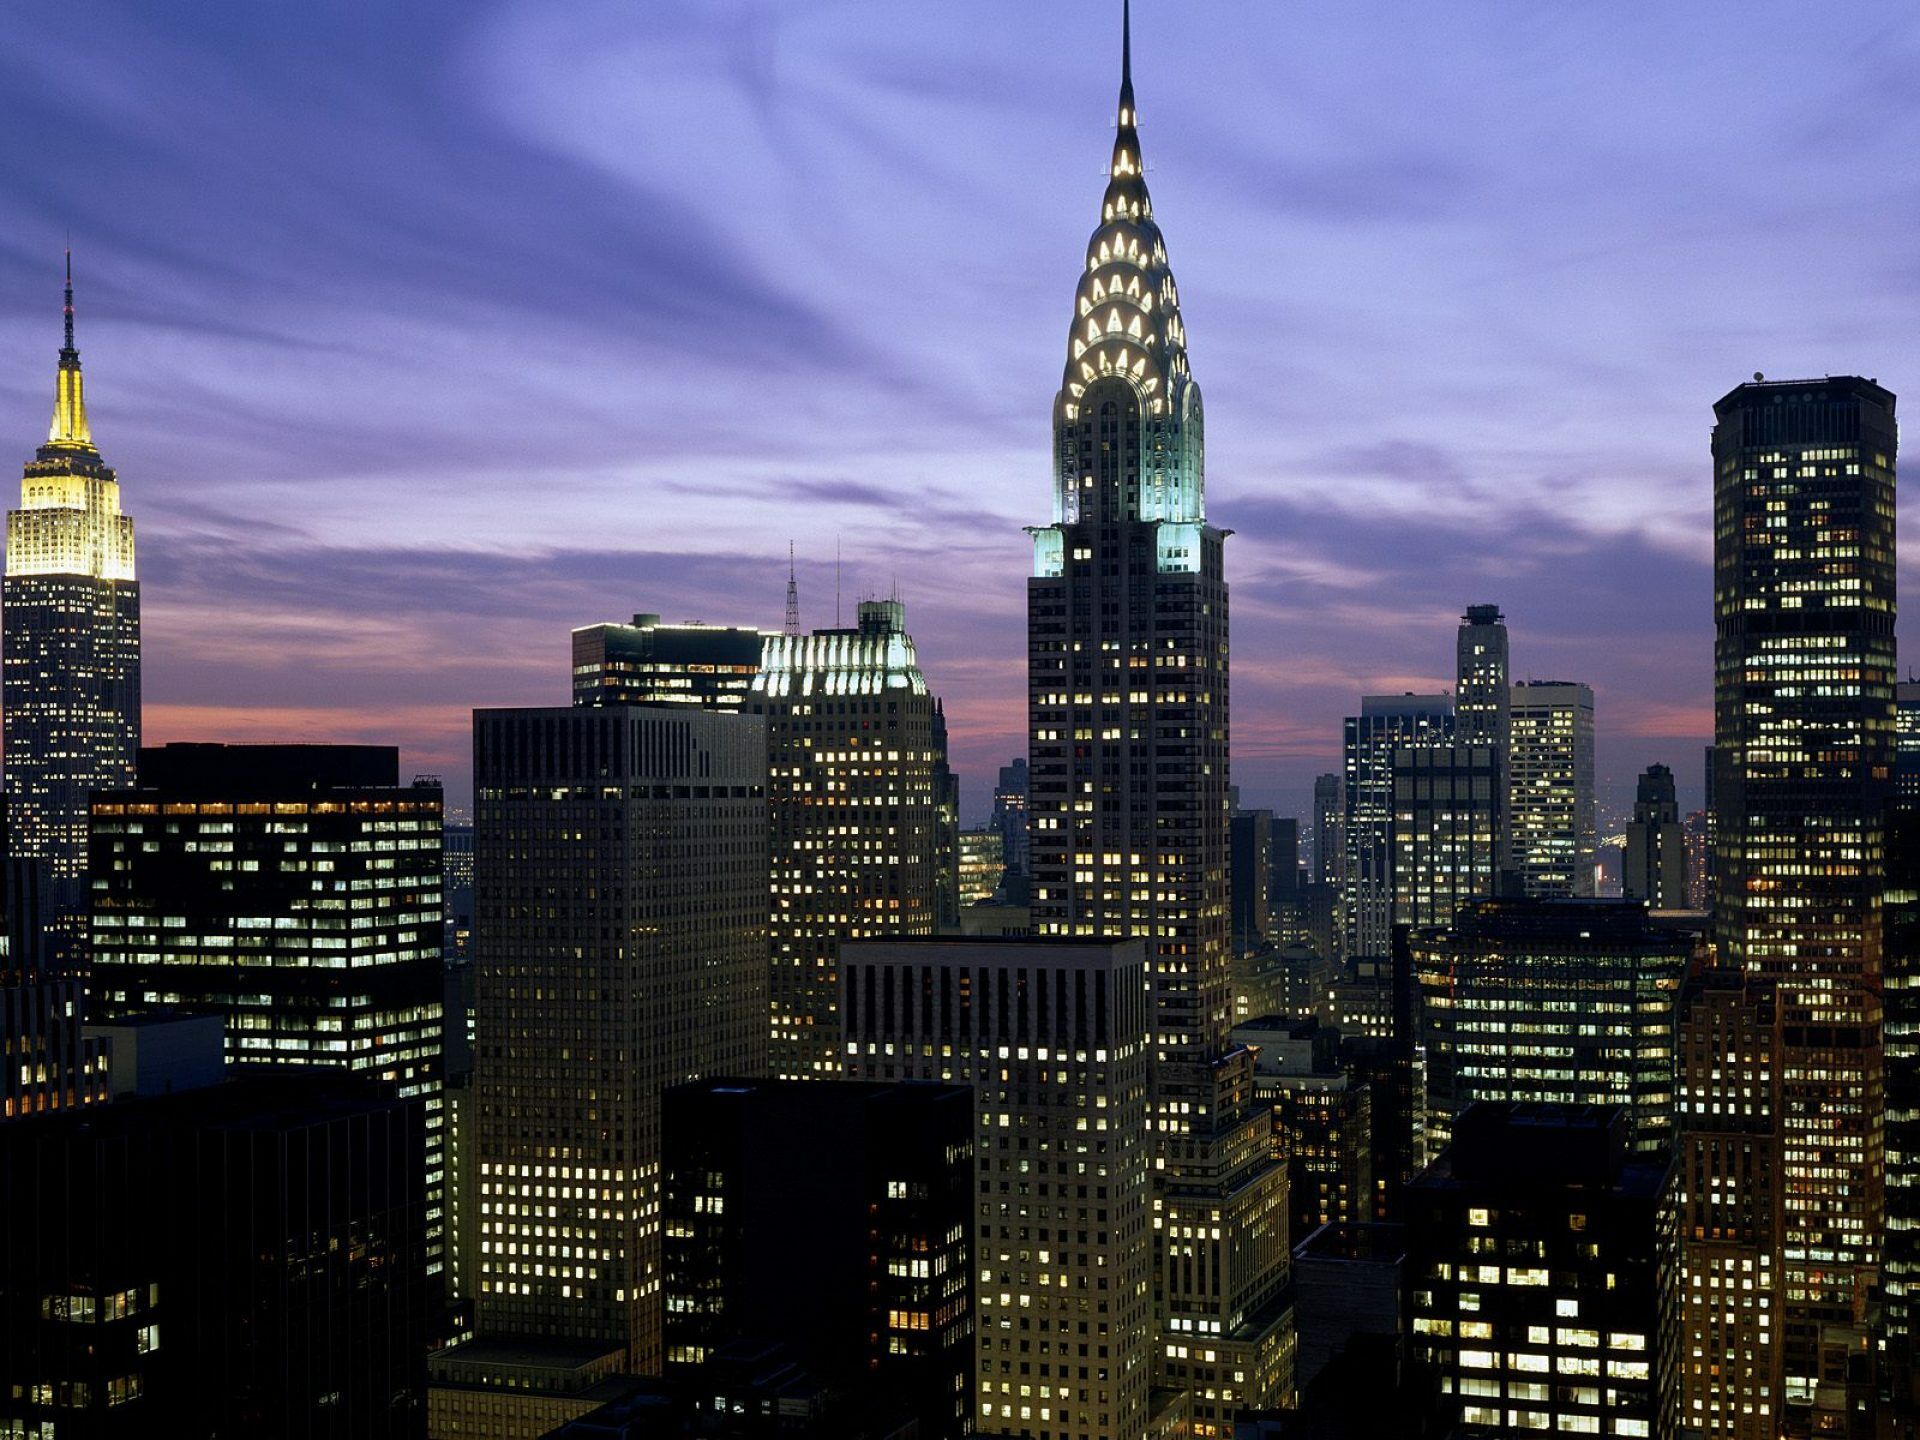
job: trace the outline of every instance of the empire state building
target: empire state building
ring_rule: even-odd
[[[139,589],[135,574],[133,521],[121,512],[118,481],[91,440],[75,334],[70,254],[65,291],[65,342],[59,354],[54,412],[47,440],[24,468],[20,506],[8,513],[3,607],[0,611],[0,727],[4,741],[4,783],[17,855],[40,862],[50,945],[55,962],[71,962],[82,956],[87,907],[87,837],[89,792],[134,784],[140,733]]]
[[[1074,299],[1062,383],[1053,405],[1054,471],[1052,523],[1031,528],[1035,555],[1029,587],[1030,811],[1034,933],[1062,938],[1135,937],[1149,941],[1154,1069],[1156,1382],[1189,1392],[1195,1436],[1229,1433],[1236,1409],[1273,1403],[1291,1391],[1292,1323],[1282,1292],[1288,1277],[1286,1171],[1270,1157],[1270,1114],[1254,1105],[1251,1054],[1231,1047],[1228,743],[1228,594],[1223,565],[1224,532],[1206,520],[1203,402],[1189,365],[1179,294],[1145,180],[1131,75],[1130,16],[1126,17],[1116,132],[1099,223],[1088,241]]]

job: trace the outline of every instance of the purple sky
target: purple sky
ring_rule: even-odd
[[[1048,429],[1082,245],[1097,218],[1117,80],[1118,0],[979,0],[963,5],[728,0],[274,5],[129,3],[15,7],[0,69],[0,433],[24,461],[50,412],[62,233],[71,228],[94,431],[140,526],[149,738],[378,738],[465,796],[470,707],[564,701],[569,627],[653,609],[673,618],[778,626],[789,537],[800,548],[803,621],[832,623],[834,544],[843,546],[847,597],[898,585],[978,812],[995,765],[1024,748],[1024,535],[1048,510]],[[1439,687],[1462,606],[1495,600],[1510,617],[1516,677],[1585,679],[1597,690],[1603,797],[1652,759],[1673,765],[1691,802],[1710,725],[1710,403],[1744,377],[1860,372],[1908,389],[1920,340],[1920,20],[1908,2],[1251,6],[1242,0],[1139,0],[1134,27],[1143,141],[1208,412],[1210,512],[1232,540],[1235,775],[1250,800],[1300,811],[1361,691]]]

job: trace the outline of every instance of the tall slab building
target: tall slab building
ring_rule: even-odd
[[[1855,1325],[1877,1278],[1883,1220],[1882,933],[1885,815],[1891,798],[1895,718],[1895,396],[1869,379],[1841,376],[1815,380],[1742,384],[1715,405],[1715,909],[1721,953],[1728,962],[1775,983],[1784,1031],[1777,1129],[1783,1212],[1780,1258],[1783,1397],[1789,1407],[1819,1405],[1822,1327]]]
[[[1395,822],[1394,770],[1397,754],[1451,744],[1455,723],[1452,702],[1446,695],[1363,696],[1360,714],[1344,721],[1344,864],[1341,888],[1346,959],[1384,960],[1390,953],[1395,904],[1394,858]]]
[[[1157,1184],[1159,1377],[1190,1395],[1194,1435],[1223,1434],[1235,1410],[1271,1403],[1290,1388],[1291,1319],[1282,1293],[1287,1276],[1285,1169],[1271,1159],[1266,1110],[1254,1108],[1251,1053],[1231,1047],[1228,849],[1228,592],[1222,563],[1225,533],[1206,521],[1203,402],[1189,366],[1178,292],[1145,180],[1125,42],[1116,129],[1101,217],[1087,244],[1076,290],[1062,381],[1053,405],[1054,481],[1051,523],[1031,528],[1035,559],[1028,589],[1033,933],[1044,938],[1138,937],[1149,942]]]
[[[476,1019],[474,1164],[479,1195],[478,1342],[449,1353],[438,1369],[440,1425],[485,1434],[540,1434],[506,1391],[574,1391],[610,1371],[657,1372],[662,1364],[661,1101],[666,1087],[712,1075],[763,1075],[766,1055],[766,760],[762,721],[688,706],[613,706],[475,712]],[[504,1382],[534,1352],[544,1355],[540,1375]],[[568,1416],[552,1407],[540,1413],[548,1429]]]
[[[20,507],[9,512],[3,600],[4,660],[0,667],[0,736],[4,742],[4,776],[17,856],[38,862],[50,957],[56,966],[75,962],[84,956],[89,792],[133,783],[140,734],[140,632],[133,521],[121,512],[118,480],[91,440],[75,334],[70,254],[65,291],[65,342],[59,353],[54,413],[46,442],[24,468]]]

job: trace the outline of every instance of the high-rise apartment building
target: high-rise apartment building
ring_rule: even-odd
[[[1155,1235],[1161,1260],[1159,1377],[1187,1392],[1196,1437],[1224,1433],[1236,1409],[1280,1401],[1290,1392],[1291,1315],[1283,1292],[1287,1273],[1285,1169],[1272,1159],[1265,1112],[1254,1105],[1251,1055],[1228,1046],[1231,1005],[1228,857],[1228,591],[1224,576],[1224,533],[1206,519],[1202,401],[1189,364],[1178,293],[1146,183],[1125,36],[1117,124],[1100,220],[1085,246],[1055,410],[1052,522],[1032,528],[1034,566],[1028,589],[1033,933],[1056,939],[1136,937],[1147,942],[1152,993],[1154,1135],[1158,1145]]]
[[[1,600],[4,658],[0,665],[0,728],[4,733],[4,790],[10,806],[14,855],[41,865],[40,897],[52,965],[63,967],[83,962],[86,924],[88,797],[92,790],[131,784],[140,740],[140,623],[133,520],[121,512],[119,483],[91,439],[75,332],[70,254],[65,295],[65,342],[59,354],[55,405],[48,438],[24,468],[20,506],[8,514],[4,591]]]
[[[533,1403],[504,1385],[489,1393],[485,1376],[521,1363],[532,1343],[551,1361],[522,1388],[577,1389],[611,1371],[657,1373],[665,1357],[661,1329],[661,1093],[669,1086],[713,1075],[763,1075],[766,1055],[767,763],[763,721],[683,706],[617,706],[475,712],[476,1042],[472,1163],[480,1201],[477,1340],[435,1364],[444,1399],[472,1424],[502,1426]]]
[[[1449,928],[1417,932],[1410,943],[1421,998],[1419,1034],[1426,1051],[1428,1096],[1427,1144],[1432,1152],[1448,1143],[1454,1117],[1477,1100],[1621,1106],[1628,1119],[1630,1147],[1638,1154],[1660,1157],[1671,1143],[1674,1099],[1674,1007],[1693,949],[1691,936],[1653,927],[1640,903],[1508,899],[1481,900],[1462,907]]]
[[[1390,759],[1392,787],[1392,917],[1395,924],[1419,928],[1450,925],[1457,910],[1468,901],[1495,893],[1502,862],[1500,827],[1504,795],[1504,772],[1498,750],[1492,745],[1459,742],[1395,748]]]
[[[1344,826],[1346,850],[1343,901],[1346,959],[1385,959],[1390,954],[1394,909],[1395,753],[1444,745],[1452,740],[1455,721],[1449,696],[1408,694],[1397,696],[1364,696],[1360,715],[1344,721]]]
[[[1896,683],[1895,788],[1897,800],[1904,805],[1920,805],[1920,682],[1902,681]]]
[[[227,1054],[233,1063],[347,1070],[392,1082],[403,1097],[420,1099],[426,1124],[426,1211],[429,1274],[440,1276],[444,1261],[442,793],[437,786],[399,784],[397,748],[383,746],[172,744],[141,751],[139,787],[96,791],[92,806],[91,1018],[109,1020],[185,1009],[224,1017]]]
[[[992,941],[938,940],[849,943],[842,955],[846,1071],[850,1078],[880,1082],[931,1081],[972,1086],[975,1110],[976,1400],[980,1432],[1045,1440],[1140,1440],[1149,1433],[1149,1387],[1154,1371],[1152,1141],[1149,1126],[1151,1016],[1145,945],[1140,941]],[[1204,1251],[1203,1237],[1181,1236],[1170,1263],[1191,1266]],[[1195,1333],[1187,1343],[1200,1353],[1229,1337]],[[1240,1397],[1252,1377],[1229,1386]]]
[[[1677,805],[1673,773],[1665,765],[1654,764],[1638,778],[1633,818],[1627,827],[1623,874],[1624,897],[1641,902],[1656,910],[1688,909],[1688,848]]]
[[[975,1432],[974,1351],[975,1122],[973,1093],[964,1085],[744,1080],[723,1077],[667,1090],[664,1117],[665,1335],[669,1375],[692,1372],[738,1341],[775,1341],[823,1379],[857,1393],[891,1395],[919,1416],[923,1440],[955,1440]]]
[[[1594,703],[1591,689],[1583,684],[1547,680],[1512,686],[1509,795],[1512,868],[1519,875],[1525,894],[1540,898],[1591,897],[1594,893],[1597,850],[1594,775]]]
[[[683,704],[722,710],[737,710],[745,703],[753,678],[760,666],[764,641],[770,638],[757,630],[696,624],[664,624],[657,613],[634,614],[631,624],[605,623],[575,629],[571,635],[573,704],[582,705],[621,703]]]
[[[1788,1183],[1779,1166],[1783,1017],[1770,982],[1729,969],[1702,971],[1684,983],[1677,1013],[1675,1149],[1665,1202],[1671,1218],[1662,1255],[1661,1433],[1675,1440],[1772,1440],[1782,1433],[1781,1262],[1782,1197]]]
[[[843,940],[933,934],[936,922],[940,814],[935,783],[946,758],[935,734],[936,703],[920,670],[901,601],[861,601],[856,628],[769,637],[746,707],[766,722],[770,847],[771,1031],[769,1061],[774,1076],[798,1079],[830,1077],[839,1071],[837,952]]]
[[[1652,1437],[1657,1418],[1655,1365],[1659,1311],[1655,1249],[1662,1165],[1630,1154],[1622,1112],[1595,1107],[1480,1103],[1462,1113],[1451,1145],[1406,1191],[1414,1354],[1438,1374],[1443,1409],[1468,1434],[1502,1440],[1541,1433]]]
[[[1844,377],[1740,385],[1715,405],[1716,816],[1715,915],[1720,954],[1727,963],[1773,981],[1784,1018],[1778,1173],[1786,1186],[1781,1257],[1784,1398],[1790,1406],[1815,1403],[1824,1327],[1855,1325],[1877,1276],[1883,1223],[1882,932],[1885,815],[1891,797],[1895,715],[1895,396],[1868,379]]]

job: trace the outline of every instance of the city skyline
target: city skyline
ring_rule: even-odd
[[[1059,346],[1056,291],[1104,158],[1111,75],[1074,41],[1107,7],[1068,16],[993,5],[872,25],[869,7],[659,9],[645,23],[592,7],[543,34],[517,6],[371,20],[342,11],[159,20],[129,9],[21,21],[0,112],[22,137],[1,212],[12,224],[0,276],[0,418],[24,446],[45,426],[63,230],[72,227],[95,428],[142,526],[149,740],[401,740],[404,769],[440,772],[460,800],[472,706],[561,703],[564,631],[637,611],[778,629],[789,537],[799,545],[803,623],[829,623],[839,547],[845,603],[901,585],[931,684],[946,697],[969,819],[983,814],[994,767],[1023,750],[1019,580]],[[1689,810],[1710,725],[1708,405],[1745,375],[1863,371],[1900,389],[1914,276],[1902,249],[1911,209],[1896,198],[1834,232],[1818,204],[1894,164],[1920,113],[1904,95],[1920,35],[1888,5],[1847,31],[1788,8],[1750,31],[1655,15],[1535,15],[1502,5],[1439,22],[1360,8],[1336,18],[1252,16],[1220,5],[1170,11],[1150,1],[1137,16],[1159,202],[1180,215],[1182,306],[1209,351],[1214,514],[1234,530],[1236,779],[1248,801],[1300,814],[1359,694],[1440,688],[1448,627],[1466,604],[1500,604],[1529,678],[1591,682],[1600,707],[1599,790],[1619,810],[1645,763],[1670,764]]]

